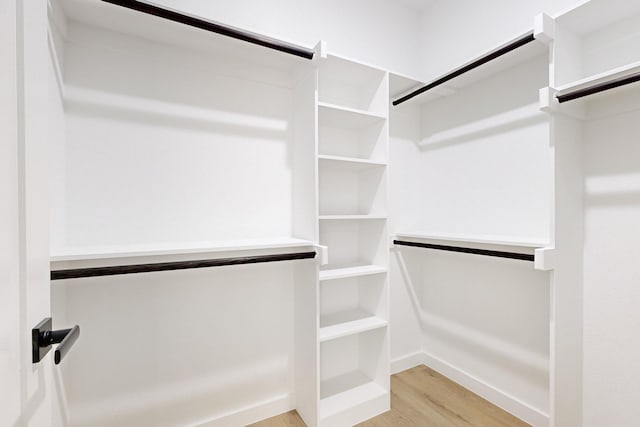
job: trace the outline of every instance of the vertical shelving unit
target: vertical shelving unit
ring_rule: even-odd
[[[625,256],[630,252],[625,240],[631,242],[638,237],[638,204],[622,196],[621,188],[632,189],[633,176],[638,173],[637,124],[640,118],[640,85],[637,81],[640,65],[640,2],[590,0],[554,18],[555,36],[550,86],[541,91],[542,109],[550,113],[552,142],[554,149],[554,244],[557,250],[553,280],[551,339],[551,409],[552,425],[559,426],[634,424],[638,412],[623,404],[618,408],[603,403],[602,396],[615,396],[616,403],[624,401],[625,396],[635,396],[634,374],[630,365],[616,364],[606,370],[606,381],[602,381],[602,366],[610,362],[610,347],[630,360],[637,360],[638,350],[622,344],[637,333],[629,320],[634,316],[633,303],[614,305],[612,295],[622,295],[626,302],[632,301],[636,287],[631,272],[636,270],[635,261]],[[616,83],[625,80],[629,82],[621,86]]]
[[[318,338],[320,391],[317,423],[322,426],[350,426],[388,410],[390,406],[388,310],[389,301],[387,231],[388,86],[388,76],[386,72],[338,57],[330,55],[320,63],[318,78],[318,151],[317,155],[319,239],[321,245],[328,247],[329,261],[319,272],[319,323]]]

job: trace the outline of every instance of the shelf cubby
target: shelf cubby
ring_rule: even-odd
[[[384,166],[367,163],[332,161],[319,159],[319,207],[320,215],[383,215],[385,211],[387,188],[384,184],[386,177],[386,170]]]
[[[384,84],[385,73],[381,70],[330,54],[320,67],[319,80],[319,101],[344,106],[350,108],[383,114],[386,108],[387,99],[386,88]]]
[[[329,264],[322,269],[330,270],[338,266],[369,265],[383,266],[387,264],[386,244],[387,240],[385,233],[387,222],[383,219],[334,219],[320,222],[320,243],[329,247]]]
[[[555,46],[555,77],[551,84],[556,88],[566,87],[581,83],[581,81],[605,76],[632,64],[640,62],[640,3],[627,1],[605,1],[598,0],[586,2],[555,18],[556,37]]]
[[[388,317],[388,308],[386,302],[387,281],[385,274],[376,274],[357,277],[348,277],[322,282],[320,289],[320,340],[323,341],[341,336],[376,328],[386,326]]]
[[[389,394],[388,352],[384,350],[387,345],[388,337],[387,328],[383,327],[327,341],[321,343],[321,360],[320,407],[319,416],[321,425],[352,425],[358,422],[360,418],[360,406],[364,405],[364,411],[370,413],[381,413],[389,408],[388,392]]]
[[[383,115],[373,115],[360,111],[337,108],[326,104],[319,104],[318,110],[319,116],[318,134],[319,144],[319,155],[324,156],[350,158],[354,161],[361,160],[367,160],[373,162],[386,163],[387,157],[386,139],[387,135],[387,125]]]

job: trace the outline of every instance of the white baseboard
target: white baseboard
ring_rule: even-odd
[[[535,427],[548,427],[550,423],[549,415],[525,403],[503,391],[446,362],[441,359],[426,352],[419,351],[391,360],[391,373],[394,374],[421,365],[426,365],[443,375],[501,408]],[[295,400],[293,395],[285,394],[271,399],[235,410],[195,424],[194,427],[217,427],[244,426],[295,409]]]
[[[442,360],[424,351],[422,354],[424,364],[457,383],[501,408],[535,427],[548,427],[550,423],[549,415],[527,404],[505,392]]]
[[[414,367],[424,364],[424,351],[418,351],[392,360],[391,363],[390,370],[392,375]]]
[[[254,423],[289,411],[295,409],[295,400],[292,394],[286,394],[238,409],[224,414],[218,415],[210,419],[196,423],[193,427],[230,427],[235,426],[239,427]]]

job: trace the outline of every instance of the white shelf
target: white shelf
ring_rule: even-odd
[[[321,220],[368,220],[366,219],[375,220],[382,220],[387,219],[387,215],[382,215],[364,214],[360,215],[358,214],[352,215],[320,215],[319,218]]]
[[[313,246],[315,242],[293,238],[265,238],[263,239],[231,240],[226,241],[192,242],[165,244],[117,246],[86,247],[80,248],[70,248],[62,252],[53,253],[50,258],[51,262],[109,259],[118,258],[129,258],[155,256],[212,253],[217,252],[247,251],[256,250],[308,247]]]
[[[97,1],[73,0],[62,0],[51,3],[59,3],[70,21],[76,21],[100,28],[105,28],[115,32],[174,46],[182,49],[186,52],[197,51],[202,57],[202,53],[226,58],[230,61],[239,61],[245,64],[245,68],[261,68],[288,71],[307,63],[306,59],[233,38],[178,23],[165,20],[143,13],[132,12],[126,8],[115,5]],[[273,76],[266,76],[260,77],[259,73],[250,74],[265,81],[269,81]],[[272,83],[285,83],[281,78],[277,76]],[[269,38],[270,34],[262,34]],[[216,61],[217,65],[224,61]],[[248,62],[252,67],[246,67]],[[269,74],[263,71],[260,74]]]
[[[368,331],[385,327],[388,325],[388,321],[372,315],[361,310],[352,310],[350,311],[328,316],[321,317],[321,325],[327,325],[320,328],[319,335],[320,342],[331,340]]]
[[[323,102],[319,102],[318,105],[320,126],[327,125],[347,129],[359,129],[379,123],[387,119],[385,116],[380,114],[374,113],[368,111],[351,108]]]
[[[439,98],[452,95],[462,89],[489,78],[503,71],[507,70],[548,52],[548,46],[540,41],[535,40],[524,45],[482,65],[447,81],[446,82],[416,96],[399,105],[418,105],[431,102]],[[436,76],[420,86],[425,86],[473,63],[482,58],[499,49],[526,35],[526,33],[522,33],[499,46],[462,64],[441,76]],[[392,100],[398,99],[418,88],[409,88],[404,92],[394,96]]]
[[[539,248],[548,246],[548,242],[540,240],[526,240],[498,238],[493,236],[477,235],[464,235],[446,234],[417,232],[403,232],[395,234],[395,238],[399,240],[407,239],[418,239],[436,241],[477,244],[481,245],[502,246],[519,247],[531,249],[532,248]]]
[[[354,371],[341,376],[322,381],[321,388],[320,415],[321,419],[333,416],[351,408],[375,399],[383,397],[388,394],[388,391],[378,384],[374,382],[363,373],[359,371]]]
[[[619,67],[581,79],[555,88],[557,92],[556,95],[561,95],[598,84],[607,82],[616,79],[638,73],[640,72],[640,61],[636,62]],[[615,89],[616,91],[621,90],[625,86]],[[601,94],[608,93],[609,92],[604,92]]]
[[[376,265],[355,265],[353,266],[347,266],[336,268],[336,267],[329,269],[320,271],[319,276],[319,280],[322,281],[334,280],[338,279],[364,276],[378,274],[382,274],[387,272],[387,268]]]
[[[317,155],[322,164],[327,164],[328,167],[337,168],[342,168],[356,171],[368,169],[374,167],[383,167],[388,166],[386,162],[377,161],[352,157],[348,157],[328,155]]]

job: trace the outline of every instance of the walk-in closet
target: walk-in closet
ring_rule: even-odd
[[[0,426],[35,427],[517,426],[564,427],[636,426],[640,421],[639,269],[640,209],[640,3],[634,0],[537,0],[520,4],[506,0],[351,0],[262,2],[257,0],[8,0],[0,7],[2,208],[0,218],[2,281],[0,299]]]

